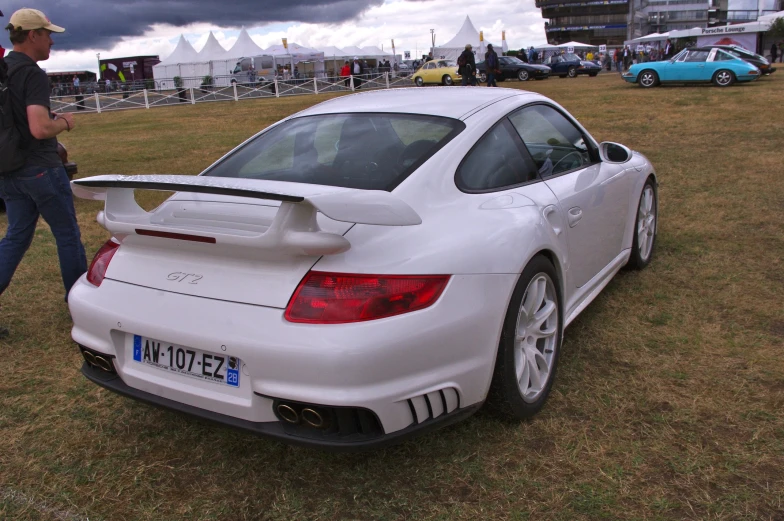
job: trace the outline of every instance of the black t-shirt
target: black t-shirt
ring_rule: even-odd
[[[11,93],[14,106],[14,117],[27,150],[27,160],[25,166],[52,167],[62,166],[62,162],[57,153],[57,138],[52,138],[41,140],[35,139],[30,132],[26,106],[39,105],[50,109],[50,88],[48,76],[28,55],[13,50],[4,58],[9,70],[22,63],[30,64],[14,74],[9,83],[9,89]]]

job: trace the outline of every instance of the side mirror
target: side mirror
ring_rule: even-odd
[[[633,154],[631,150],[625,146],[617,143],[609,142],[602,142],[599,146],[600,159],[604,162],[620,164],[631,160]]]

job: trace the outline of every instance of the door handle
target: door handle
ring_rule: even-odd
[[[575,227],[582,217],[582,212],[581,208],[577,207],[572,207],[568,212],[568,217],[567,215],[568,222],[570,227]]]
[[[553,205],[549,205],[544,209],[543,213],[545,218],[548,222],[552,228],[556,235],[560,235],[562,233],[562,229],[550,220],[550,216],[553,214],[557,214],[557,208]]]

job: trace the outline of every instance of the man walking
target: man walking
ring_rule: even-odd
[[[495,78],[496,72],[499,68],[499,62],[498,57],[491,43],[486,46],[488,50],[485,54],[485,65],[487,80],[487,87],[498,87]]]
[[[458,58],[458,72],[461,76],[461,86],[467,86],[469,85],[476,86],[476,67],[475,58],[473,53],[471,44],[466,44],[465,49]]]
[[[87,269],[86,259],[75,212],[70,183],[57,151],[57,134],[75,129],[75,120],[71,114],[51,114],[50,109],[48,76],[36,63],[48,59],[53,42],[50,34],[64,32],[63,28],[52,24],[42,12],[34,9],[20,9],[13,14],[7,27],[14,48],[4,59],[8,72],[8,91],[10,95],[14,124],[20,139],[17,147],[0,157],[0,196],[5,200],[8,223],[6,235],[0,242],[0,295],[9,286],[12,277],[33,239],[39,215],[47,222],[56,241],[62,277],[66,296],[76,281]],[[12,155],[19,160],[20,166],[9,164]]]

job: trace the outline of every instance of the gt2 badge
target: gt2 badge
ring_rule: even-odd
[[[186,282],[189,284],[197,284],[203,277],[202,275],[185,273],[181,272],[174,272],[167,275],[167,280],[174,281],[179,283]]]

